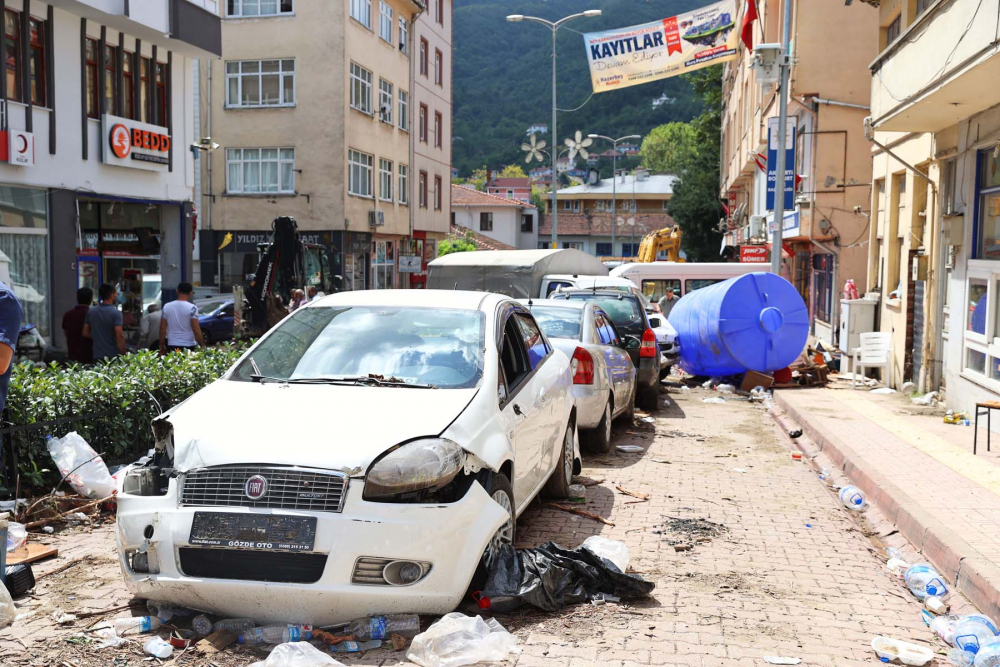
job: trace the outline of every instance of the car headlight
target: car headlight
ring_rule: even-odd
[[[130,495],[143,496],[156,496],[165,495],[167,491],[168,480],[161,475],[160,471],[147,467],[136,467],[127,472],[122,483],[122,493]]]
[[[463,469],[465,456],[460,446],[451,440],[439,438],[427,438],[414,441],[401,446],[375,462],[366,475],[363,497],[367,500],[383,500],[410,493],[440,489],[452,482]]]

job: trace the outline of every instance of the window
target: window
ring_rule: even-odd
[[[442,210],[442,180],[440,176],[435,176],[434,181],[434,210]]]
[[[393,8],[383,0],[380,0],[380,11],[379,34],[380,38],[391,45],[393,42],[392,32],[393,22]]]
[[[522,214],[521,219],[521,233],[529,233],[533,231],[533,216],[529,215]]]
[[[509,189],[507,190],[506,191],[506,198],[509,200],[514,199],[514,191]]]
[[[350,81],[351,85],[350,96],[350,107],[367,114],[372,114],[372,73],[355,63],[351,62],[350,67]]]
[[[667,289],[672,289],[679,298],[681,291],[681,281],[678,279],[645,279],[641,281],[641,290],[650,302],[654,303],[659,301],[666,293]]]
[[[241,17],[274,16],[284,15],[293,13],[293,0],[228,0],[227,13],[227,17]]]
[[[634,257],[638,256],[639,243],[622,243],[623,251],[623,257]]]
[[[348,165],[349,169],[348,178],[348,193],[354,195],[373,199],[373,168],[374,160],[373,156],[351,149],[349,153]]]
[[[45,61],[45,35],[46,23],[37,19],[29,18],[29,25],[30,36],[29,47],[30,91],[32,104],[42,107],[46,106]]]
[[[134,62],[134,54],[125,51],[122,58],[123,80],[123,101],[124,107],[122,115],[126,118],[138,120],[134,103],[135,81],[133,66]]]
[[[120,111],[117,107],[116,100],[116,94],[118,86],[117,77],[117,62],[118,48],[105,44],[105,83],[104,92],[106,113],[114,115],[120,115]]]
[[[442,140],[443,120],[441,112],[435,112],[434,119],[435,147],[440,148],[442,147]]]
[[[562,242],[563,249],[574,249],[584,251],[583,242]]]
[[[427,208],[427,172],[423,171],[419,172],[418,189],[419,191],[418,196],[418,203],[420,208]]]
[[[596,206],[598,212],[604,212],[605,210],[605,201],[603,200],[598,200]]]
[[[390,240],[374,240],[373,244],[372,259],[372,289],[390,289],[394,287],[394,270],[395,266],[394,247],[394,242]]]
[[[499,388],[499,396],[501,403],[511,397],[530,371],[530,365],[523,344],[524,337],[516,321],[516,315],[509,318],[504,326],[503,344],[500,355],[501,369],[501,380]]]
[[[934,0],[917,0],[916,5],[916,16],[921,15],[932,3],[933,5]]]
[[[723,282],[723,279],[689,279],[685,281],[685,294],[722,282]]]
[[[153,102],[157,114],[155,124],[166,127],[166,110],[167,106],[166,97],[166,64],[157,62],[154,69],[155,83],[154,98]]]
[[[426,38],[421,38],[420,43],[419,62],[420,74],[424,76],[428,76],[428,51],[429,47]]]
[[[295,193],[294,172],[294,148],[231,148],[226,150],[227,164],[227,193],[236,194],[285,193]]]
[[[993,150],[980,152],[980,157],[977,199],[977,213],[976,217],[979,236],[977,259],[1000,260],[1000,172],[1000,159],[993,157]]]
[[[350,16],[371,30],[371,0],[349,0],[350,4]]]
[[[611,247],[612,243],[606,242],[598,242],[596,245],[596,252],[597,256],[612,256]]]
[[[6,10],[4,14],[6,47],[6,64],[7,96],[10,101],[23,101],[20,83],[21,79],[20,21],[20,14],[11,10]]]
[[[382,122],[391,125],[393,124],[393,84],[390,83],[380,78],[379,83],[379,117]]]
[[[379,198],[383,201],[393,202],[393,183],[394,179],[393,168],[393,163],[388,160],[380,158],[379,162],[380,182]]]
[[[528,354],[530,368],[533,370],[539,366],[549,354],[550,350],[537,324],[531,316],[523,313],[516,313],[516,317]]]
[[[252,107],[291,106],[295,104],[295,61],[291,59],[284,60],[259,60],[226,62],[227,97],[226,102],[227,107]]]
[[[444,13],[443,8],[444,0],[435,0],[436,5],[435,16],[436,20],[439,24],[443,26],[444,22]]]
[[[398,27],[399,39],[398,43],[400,52],[404,54],[408,54],[408,26],[406,18],[403,16],[398,17]]]
[[[98,64],[97,60],[98,42],[88,38],[86,41],[86,85],[87,115],[91,118],[99,118],[98,77]],[[8,68],[8,95],[10,95],[10,71]],[[8,51],[8,62],[10,58],[10,51]],[[11,47],[8,41],[8,49]]]
[[[399,120],[398,124],[400,129],[409,132],[408,115],[408,95],[407,91],[399,90]]]
[[[662,210],[667,211],[668,209],[669,200],[663,200],[662,203]]]
[[[419,111],[418,134],[420,142],[427,142],[428,130],[427,120],[428,112],[427,106],[423,104],[420,104]]]
[[[957,177],[958,168],[957,170],[958,160],[953,158],[944,162],[942,170],[942,208],[945,215],[959,214],[964,212],[964,203],[957,190],[959,183]]]
[[[490,232],[493,231],[493,212],[480,212],[480,231],[486,231]]]
[[[885,46],[888,46],[898,39],[901,33],[901,13],[886,27],[886,41]]]
[[[567,211],[580,212],[580,201],[568,200],[564,200],[563,205],[564,210]]]
[[[443,55],[441,51],[435,48],[435,75],[434,77],[436,85],[441,86],[443,85]]]
[[[0,190],[0,207],[4,212],[0,225],[0,251],[8,258],[10,274],[19,282],[38,292],[29,299],[22,298],[23,322],[34,322],[40,333],[46,337],[51,335],[51,308],[49,242],[47,225],[48,201],[46,190],[3,186]],[[97,264],[90,264],[95,270]],[[81,279],[87,279],[82,272]],[[81,203],[81,210],[86,207]],[[85,265],[81,263],[81,271]]]
[[[398,202],[403,205],[408,204],[408,165],[399,165],[398,170]]]

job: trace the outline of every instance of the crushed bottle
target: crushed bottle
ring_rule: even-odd
[[[374,616],[356,620],[348,626],[347,633],[354,635],[357,640],[364,641],[372,639],[384,639],[394,634],[409,638],[416,636],[420,631],[419,617],[414,614],[399,614],[395,615]]]
[[[212,626],[212,631],[226,630],[238,635],[248,632],[254,628],[256,624],[253,619],[223,619],[215,622]]]
[[[312,626],[303,624],[289,624],[285,625],[273,625],[253,628],[238,637],[238,643],[248,645],[279,644],[310,640],[312,635]]]

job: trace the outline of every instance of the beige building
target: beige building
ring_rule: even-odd
[[[862,120],[868,113],[870,81],[866,68],[877,53],[877,11],[868,4],[794,1],[791,32],[793,51],[787,110],[796,130],[795,174],[802,178],[795,192],[794,207],[786,211],[782,224],[784,245],[782,274],[796,286],[810,310],[816,336],[831,344],[838,326],[840,293],[847,278],[864,285],[867,269],[868,186],[871,174],[870,144],[865,139]],[[769,244],[773,214],[766,209],[766,163],[768,122],[777,117],[779,102],[775,84],[760,85],[757,70],[750,68],[754,56],[740,43],[738,59],[724,64],[722,136],[721,195],[729,203],[726,244],[739,253],[742,246]],[[783,5],[776,0],[758,2],[760,20],[754,23],[753,44],[780,43]]]
[[[332,3],[297,0],[229,0],[223,6],[222,59],[203,63],[199,73],[201,136],[210,136],[221,148],[203,157],[199,256],[202,282],[228,290],[256,267],[256,244],[267,240],[272,219],[280,214],[296,217],[305,241],[326,246],[334,288],[343,289],[409,287],[414,273],[425,269],[424,261],[409,261],[407,256],[424,256],[426,232],[439,230],[442,239],[449,226],[445,195],[423,190],[417,174],[417,152],[438,142],[423,145],[426,119],[416,101],[422,54],[416,36],[429,11],[424,0],[348,0]],[[450,143],[436,157],[446,166],[427,174],[449,171]],[[450,59],[450,10],[448,42],[435,42],[444,62]],[[434,107],[450,125],[450,77],[446,105]],[[443,11],[443,0],[430,0],[430,12]]]
[[[538,210],[534,205],[513,198],[509,198],[478,191],[469,186],[450,185],[452,201],[452,224],[472,230],[514,249],[537,249],[539,245],[538,240]]]

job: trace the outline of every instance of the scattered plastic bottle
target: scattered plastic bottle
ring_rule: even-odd
[[[148,632],[156,630],[162,625],[160,619],[154,616],[140,616],[142,617],[121,618],[115,619],[113,627],[116,635],[121,636],[128,634],[136,634]]]
[[[935,635],[951,646],[955,644],[955,629],[960,617],[953,615],[941,615],[929,622],[929,626]]]
[[[979,652],[980,648],[992,640],[997,636],[997,629],[995,624],[987,617],[979,614],[966,616],[960,619],[955,628],[955,639],[954,643],[956,647],[975,654]]]
[[[854,486],[846,486],[841,489],[839,496],[843,505],[849,509],[856,511],[861,511],[867,508],[866,500],[861,490]]]
[[[931,566],[925,563],[918,563],[907,569],[904,578],[906,584],[913,595],[922,601],[927,595],[943,597],[949,593],[943,577]]]
[[[273,625],[253,628],[238,637],[238,643],[251,645],[272,644],[279,644],[310,640],[312,635],[312,625],[286,624],[288,625]]]
[[[209,635],[213,630],[213,624],[205,615],[199,615],[192,619],[192,630],[198,635],[203,637]]]
[[[238,635],[248,632],[254,628],[257,624],[251,619],[224,619],[216,622],[212,625],[212,631],[227,630]]]
[[[356,620],[348,626],[347,633],[354,635],[356,639],[363,641],[374,639],[384,639],[393,634],[398,634],[403,637],[411,638],[416,636],[420,631],[419,616],[412,614],[400,614],[396,615],[374,616]]]
[[[974,656],[974,663],[975,667],[1000,667],[1000,639],[995,638],[986,642]],[[949,661],[951,658],[951,652],[949,652]]]
[[[143,650],[148,654],[161,659],[168,659],[172,654],[173,650],[173,646],[159,636],[153,636],[143,644]]]
[[[330,646],[330,652],[360,652],[380,648],[382,644],[382,640],[372,640],[364,642],[346,641]]]
[[[163,622],[168,622],[173,618],[188,615],[193,612],[185,608],[161,602],[147,601],[147,608],[151,615],[158,617]]]
[[[976,654],[957,648],[951,648],[947,654],[947,659],[950,664],[956,667],[972,667],[976,658]]]

